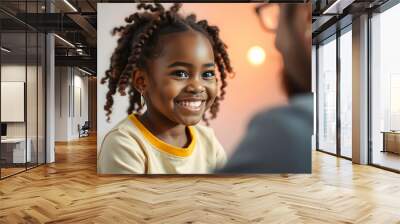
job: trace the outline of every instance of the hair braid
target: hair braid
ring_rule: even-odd
[[[197,23],[205,29],[211,38],[214,44],[213,43],[215,61],[221,77],[220,78],[221,82],[220,91],[220,95],[215,100],[213,104],[210,109],[211,117],[213,119],[215,118],[219,110],[220,101],[224,99],[226,93],[225,89],[227,85],[226,77],[227,77],[226,71],[233,74],[233,69],[230,63],[230,60],[226,50],[227,49],[227,45],[223,43],[219,36],[219,31],[218,27],[214,26],[210,26],[206,20],[202,20]]]
[[[110,116],[112,112],[112,106],[114,102],[113,98],[118,88],[118,92],[123,96],[126,95],[126,89],[130,81],[131,83],[133,70],[138,67],[137,64],[142,52],[142,48],[151,35],[157,28],[160,18],[152,19],[150,14],[143,13],[143,14],[136,13],[124,19],[128,23],[135,23],[114,28],[112,32],[113,35],[122,32],[122,34],[118,41],[118,45],[111,58],[111,63],[110,68],[106,71],[106,75],[101,81],[102,85],[108,80],[108,86],[109,90],[106,96],[106,103],[104,107],[108,121],[110,120]],[[140,94],[135,88],[131,86],[129,92],[130,102],[130,106],[128,109],[128,114],[142,106],[136,107],[135,104],[140,105],[136,101],[141,99]],[[142,8],[151,10],[153,12],[163,12],[163,8],[160,4],[156,4],[156,7],[151,7],[151,5],[139,4],[138,9]],[[144,31],[137,36],[139,37],[137,41],[133,40],[135,35],[140,28]],[[141,28],[145,25],[145,29]]]
[[[125,67],[121,74],[121,76],[119,86],[119,91],[121,95],[125,95],[125,89],[127,84],[129,80],[132,75],[133,70],[138,67],[137,64],[141,56],[142,50],[142,48],[146,43],[153,33],[157,28],[160,21],[159,17],[151,22],[145,30],[144,32],[139,35],[139,38],[136,44],[132,45],[132,52],[133,52],[129,58],[128,57],[128,62]]]

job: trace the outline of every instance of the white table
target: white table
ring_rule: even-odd
[[[12,162],[15,163],[20,163],[31,162],[31,145],[32,143],[30,138],[27,138],[25,143],[25,138],[8,138],[4,139],[1,139],[2,149],[3,152],[3,147],[13,147],[12,150],[13,151],[12,156]],[[26,154],[25,151],[25,146],[26,142],[28,143],[26,149]]]

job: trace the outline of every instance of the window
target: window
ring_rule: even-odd
[[[378,165],[397,170],[400,170],[400,65],[399,61],[400,43],[400,32],[398,32],[398,21],[400,21],[400,6],[399,4],[379,14],[374,14],[371,20],[371,79],[370,118],[371,122],[370,129],[372,145],[371,154],[372,164]]]
[[[324,43],[320,45],[319,44],[318,53],[318,90],[318,149],[332,153],[336,153],[336,83],[336,36],[331,37]]]
[[[352,158],[352,33],[351,26],[350,26],[342,31],[340,38],[340,154],[345,157]]]

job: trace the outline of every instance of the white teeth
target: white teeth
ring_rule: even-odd
[[[192,107],[199,107],[201,105],[201,101],[196,101],[194,102],[189,102],[189,106]]]
[[[177,103],[181,106],[185,107],[189,109],[200,109],[201,104],[202,106],[202,101],[180,101]]]

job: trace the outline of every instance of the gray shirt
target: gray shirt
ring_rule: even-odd
[[[313,130],[313,96],[311,92],[307,94],[300,94],[295,96],[290,99],[289,105],[275,108],[270,110],[259,113],[250,122],[245,136],[242,140],[237,149],[226,165],[222,170],[217,171],[217,173],[311,173],[311,137]]]

